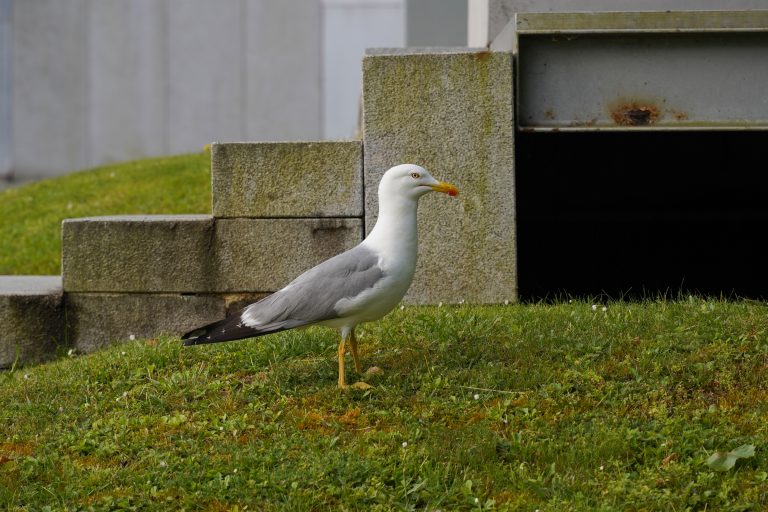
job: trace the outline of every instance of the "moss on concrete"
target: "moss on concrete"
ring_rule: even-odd
[[[201,292],[215,289],[215,262],[213,258],[214,236],[213,217],[206,215],[127,215],[125,216],[97,217],[65,220],[62,225],[62,270],[64,290],[68,292],[131,292],[148,293],[171,292]]]
[[[362,198],[362,147],[359,141],[336,141],[332,142],[271,142],[214,144],[212,150],[212,200],[214,217],[361,217],[363,213]]]
[[[362,240],[362,223],[361,219],[337,218],[313,219],[216,219],[216,258],[219,276],[217,287],[219,291],[234,292],[266,292],[280,289],[304,271],[331,257],[355,246]]]
[[[69,342],[80,352],[92,352],[109,344],[137,339],[147,339],[163,334],[180,335],[199,326],[224,318],[226,309],[226,297],[209,295],[148,294],[70,293],[66,298]]]
[[[483,52],[371,55],[364,58],[365,198],[367,232],[373,228],[378,200],[376,192],[379,179],[389,167],[402,163],[413,163],[424,166],[437,178],[455,183],[461,190],[456,202],[434,195],[423,198],[420,210],[420,258],[416,276],[406,299],[416,303],[457,302],[463,300],[478,302],[499,302],[516,299],[515,219],[514,204],[512,56],[508,53]]]
[[[52,357],[64,342],[64,313],[62,299],[61,279],[56,276],[0,276],[0,324],[2,328],[0,335],[0,369],[10,367],[17,363],[43,360]]]
[[[267,292],[279,289],[303,271],[359,243],[362,239],[362,220],[347,218],[291,219],[214,219],[209,216],[127,216],[69,219],[63,223],[63,264],[64,288],[67,292],[138,293],[235,293]]]

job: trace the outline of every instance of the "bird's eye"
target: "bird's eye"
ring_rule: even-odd
[[[422,176],[417,172],[413,172],[409,175],[414,179],[418,179]]]

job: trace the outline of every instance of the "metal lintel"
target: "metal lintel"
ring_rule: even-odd
[[[517,78],[517,117],[519,130],[528,131],[738,130],[768,130],[768,11],[741,12],[633,13],[519,14],[517,27],[527,17],[526,28],[518,33]],[[715,19],[726,20],[715,29]]]
[[[586,12],[564,13],[517,13],[515,22],[517,34],[567,34],[615,32],[629,33],[648,32],[658,33],[669,32],[768,32],[768,10],[745,10],[743,11],[675,11],[653,12]]]

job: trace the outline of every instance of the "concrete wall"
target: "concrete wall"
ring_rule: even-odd
[[[88,164],[88,99],[87,46],[88,16],[84,16],[88,0],[11,0],[11,133],[13,148],[12,168],[17,175],[44,175],[51,171],[70,170]]]
[[[0,180],[8,175],[11,169],[10,104],[10,0],[0,0]]]
[[[126,160],[145,155],[162,155],[168,146],[168,132],[166,124],[166,91],[165,86],[167,66],[163,32],[165,24],[165,10],[154,0],[101,0],[90,5],[90,55],[88,67],[89,86],[89,135],[82,134],[89,146],[88,159],[84,162],[68,162],[64,170],[110,161]],[[36,161],[27,161],[26,167],[33,172]]]
[[[403,46],[403,0],[47,0],[0,0],[0,176],[13,171],[20,180],[44,177],[114,161],[199,150],[211,141],[261,140],[266,141],[353,137],[356,133],[360,92],[360,62],[366,46]]]
[[[347,138],[357,135],[359,128],[359,109],[361,92],[362,72],[361,62],[367,47],[401,47],[405,44],[404,21],[404,0],[323,0],[323,74],[322,79],[323,101],[323,134],[325,138]]]
[[[247,111],[245,140],[260,140],[264,141],[317,139],[322,133],[322,125],[320,103],[322,28],[320,22],[320,0],[281,0],[277,2],[269,0],[248,1],[245,64],[246,71]],[[214,140],[232,140],[219,138]]]
[[[319,22],[319,0],[295,0],[276,2],[265,0],[131,0],[10,0],[12,99],[10,117],[13,150],[11,167],[20,178],[42,177],[109,162],[157,155],[196,151],[213,140],[274,139],[314,139],[321,136],[319,97],[321,28]]]
[[[465,46],[467,39],[467,16],[468,0],[406,0],[406,46],[413,47]]]

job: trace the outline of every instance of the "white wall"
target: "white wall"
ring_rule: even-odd
[[[45,175],[52,171],[70,170],[88,164],[88,96],[87,49],[88,33],[87,0],[11,0],[11,112],[12,168],[17,175]]]
[[[126,160],[148,155],[162,155],[168,146],[168,139],[165,83],[167,66],[164,45],[165,12],[162,5],[158,8],[156,0],[101,0],[91,5],[89,15],[90,35],[88,72],[89,80],[89,133],[87,137],[89,149],[87,161],[81,167],[105,162]],[[78,167],[74,162],[68,163],[64,170]]]
[[[265,141],[318,139],[322,137],[321,97],[322,39],[320,0],[259,0],[249,6],[246,38],[247,42],[247,119],[247,140],[261,140]]]
[[[375,47],[404,47],[404,9],[403,0],[323,0],[323,74],[322,78],[323,100],[323,136],[333,139],[354,137],[357,133],[362,79],[362,59],[366,48]]]
[[[10,0],[0,0],[0,181],[11,172],[11,151],[10,96]]]
[[[466,46],[467,36],[467,18],[468,0],[406,0],[406,45],[410,47],[455,47]]]
[[[107,162],[201,150],[210,141],[267,140],[309,140],[353,137],[356,131],[362,54],[367,46],[403,46],[403,0],[114,0],[0,0],[0,175],[12,170],[21,179],[50,176]]]
[[[237,140],[247,137],[244,128],[244,100],[247,86],[243,75],[248,72],[247,62],[243,62],[243,53],[247,47],[245,21],[249,20],[245,12],[259,3],[248,5],[239,0],[166,0],[166,8],[167,82],[167,152],[175,153],[197,148],[212,140]],[[300,71],[296,79],[306,79]]]

